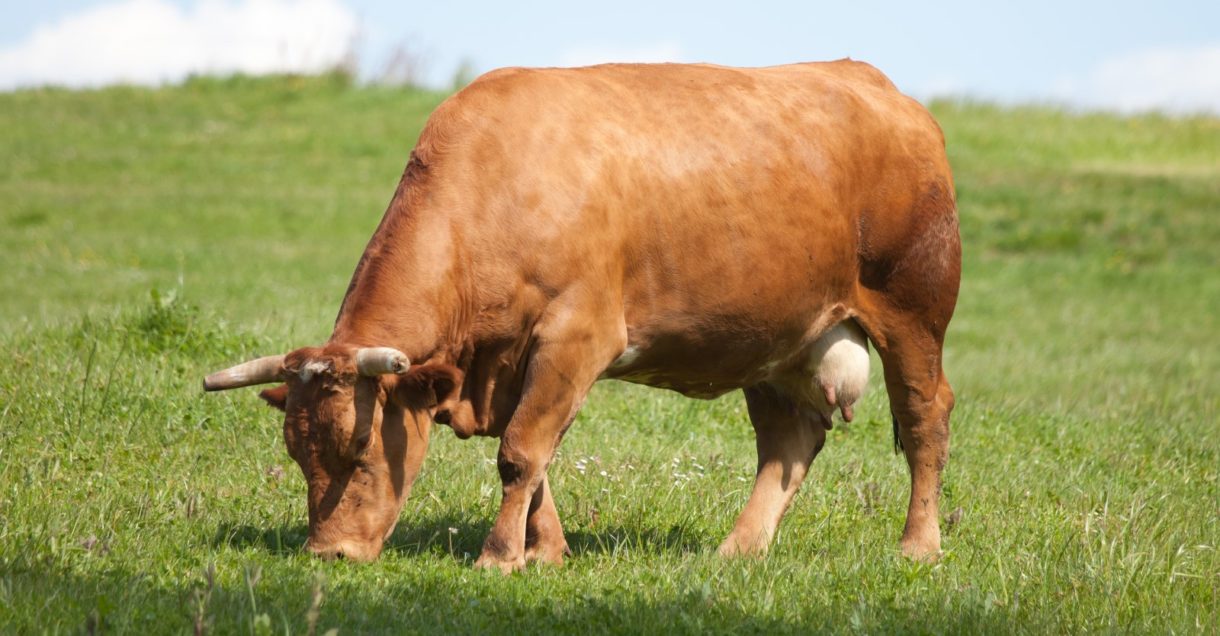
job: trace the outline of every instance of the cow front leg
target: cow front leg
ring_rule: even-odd
[[[525,559],[526,563],[535,561],[551,565],[561,566],[565,555],[570,553],[552,496],[548,478],[544,474],[542,482],[535,491],[530,507],[526,523],[525,550]]]
[[[589,334],[567,334],[554,342],[580,344],[541,344],[531,359],[521,400],[502,436],[497,462],[502,484],[502,501],[500,510],[475,566],[482,569],[497,569],[506,573],[522,569],[529,555],[554,563],[560,562],[566,546],[546,481],[546,472],[558,443],[597,377],[613,357],[612,346],[590,348],[589,344],[599,341]],[[528,555],[525,547],[533,511],[534,550]]]
[[[769,385],[764,384],[745,389],[748,412],[756,434],[758,464],[753,491],[733,530],[720,546],[719,553],[725,556],[764,554],[768,549],[780,521],[802,482],[809,466],[824,444],[825,430],[815,412],[801,407]]]
[[[506,574],[522,569],[526,562],[526,543],[531,507],[539,523],[546,527],[545,517],[554,514],[554,505],[544,488],[546,471],[562,433],[573,417],[588,387],[577,390],[574,386],[558,387],[563,381],[559,378],[549,378],[528,390],[501,439],[497,462],[502,485],[501,508],[475,565],[479,569],[498,569]],[[544,536],[550,531],[562,532],[556,523],[542,532]]]

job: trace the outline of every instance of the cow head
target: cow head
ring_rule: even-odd
[[[213,391],[280,381],[284,384],[261,392],[261,398],[285,413],[283,431],[288,453],[300,467],[308,484],[309,538],[305,548],[322,558],[376,559],[392,530],[425,455],[433,418],[454,404],[463,376],[456,368],[442,364],[411,365],[405,354],[390,348],[360,348],[331,344],[321,348],[303,348],[284,355],[264,357],[209,375],[204,381],[204,390]]]

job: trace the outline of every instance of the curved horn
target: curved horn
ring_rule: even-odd
[[[258,358],[209,375],[203,381],[204,391],[217,391],[267,383],[280,380],[285,354]]]
[[[359,374],[365,376],[375,376],[390,373],[400,374],[406,372],[410,367],[410,362],[408,357],[398,350],[386,347],[359,348],[356,353],[356,364]]]

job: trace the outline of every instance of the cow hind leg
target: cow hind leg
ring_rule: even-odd
[[[905,214],[890,215],[895,227],[875,226],[868,243],[870,249],[861,254],[861,272],[856,319],[868,335],[880,357],[895,427],[896,439],[905,456],[910,471],[911,489],[907,517],[901,540],[902,553],[918,559],[933,560],[940,556],[939,503],[942,472],[948,457],[949,419],[955,398],[942,368],[943,340],[955,307],[959,288],[961,255],[957,220],[949,182],[932,183]]]
[[[940,554],[939,503],[942,473],[948,457],[949,433],[949,418],[954,402],[953,393],[941,367],[941,344],[932,337],[918,336],[892,340],[883,347],[878,347],[884,368],[887,389],[896,426],[899,445],[905,456],[910,471],[911,489],[906,521],[900,546],[905,555],[924,560],[935,560]]]
[[[731,532],[718,549],[723,556],[764,554],[768,549],[781,519],[801,484],[809,466],[824,444],[825,432],[821,416],[813,410],[801,406],[769,385],[763,384],[745,389],[748,412],[756,434],[758,461],[755,483],[751,495]]]

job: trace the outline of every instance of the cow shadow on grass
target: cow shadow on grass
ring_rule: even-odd
[[[647,556],[654,553],[678,573],[669,570],[626,581],[611,568],[534,571],[518,577],[481,576],[468,568],[491,524],[457,514],[422,515],[394,531],[386,549],[395,556],[420,554],[423,568],[393,563],[371,578],[355,574],[364,564],[325,563],[302,557],[308,527],[302,523],[263,527],[225,522],[214,531],[211,555],[190,565],[185,573],[168,576],[157,568],[145,572],[139,557],[119,552],[89,555],[61,563],[45,559],[0,558],[0,586],[6,605],[26,610],[0,614],[0,634],[52,631],[155,633],[197,630],[224,633],[250,632],[270,618],[276,631],[321,633],[334,626],[344,633],[398,632],[427,633],[743,633],[772,634],[855,631],[870,633],[1006,633],[1016,625],[1034,633],[1063,631],[1052,613],[1033,613],[997,602],[982,589],[947,598],[935,593],[904,601],[902,594],[874,596],[850,594],[839,602],[799,603],[800,595],[787,597],[788,605],[769,607],[743,601],[759,581],[750,569],[770,577],[767,561],[713,562],[692,556],[714,551],[714,537],[680,528],[625,527],[608,524],[576,529],[567,536],[575,556],[609,554],[623,549]],[[584,583],[584,591],[555,599],[551,593],[569,579]],[[453,566],[436,567],[438,559],[452,559]],[[627,576],[639,576],[640,569],[627,570]]]
[[[595,528],[583,528],[564,532],[573,556],[615,553],[624,549],[650,554],[684,554],[710,551],[718,545],[715,538],[677,526],[665,528],[626,526],[609,524]],[[413,524],[402,520],[385,544],[384,553],[407,556],[427,554],[448,553],[458,560],[465,560],[478,555],[491,526],[490,520],[476,520],[450,515],[419,520]],[[213,547],[226,547],[238,550],[254,549],[281,556],[291,556],[302,551],[308,535],[308,528],[304,523],[262,527],[245,524],[223,523],[217,527],[211,542]]]
[[[709,538],[679,526],[664,528],[608,524],[592,528],[580,528],[565,530],[565,537],[574,556],[612,553],[625,548],[646,553],[689,553],[701,551],[716,547]],[[406,555],[434,552],[439,548],[456,556],[477,555],[481,550],[483,541],[491,529],[491,519],[472,519],[453,516],[442,516],[419,520],[415,523],[401,522],[386,544],[386,550]]]
[[[226,547],[237,550],[255,549],[279,556],[291,556],[301,551],[308,536],[308,527],[303,524],[261,527],[247,524],[235,524],[226,522],[219,525],[214,533],[211,543],[213,548]]]
[[[945,603],[937,598],[903,603],[893,598],[854,598],[841,603],[802,605],[776,609],[745,608],[731,596],[721,599],[717,593],[724,585],[699,574],[691,584],[660,592],[646,585],[597,589],[558,602],[546,593],[546,573],[511,578],[454,576],[451,571],[401,569],[392,577],[369,581],[345,575],[318,578],[316,570],[287,560],[253,569],[241,559],[226,559],[216,566],[214,583],[204,568],[182,578],[141,572],[120,558],[86,567],[11,564],[0,570],[8,606],[17,612],[0,612],[0,633],[71,632],[163,633],[174,632],[254,633],[260,621],[272,620],[274,631],[322,633],[333,627],[344,633],[651,633],[739,633],[772,634],[860,631],[871,633],[1007,633],[1013,630],[1050,633],[1063,630],[1051,614],[1032,614],[986,601]],[[226,532],[229,541],[258,546],[271,534]],[[327,566],[343,573],[346,565]],[[252,580],[252,571],[263,575]]]

